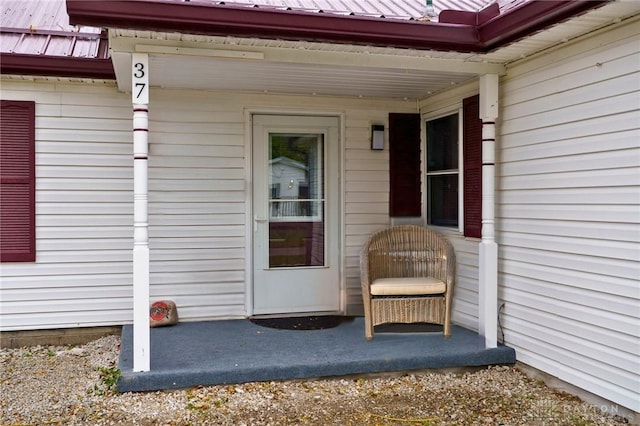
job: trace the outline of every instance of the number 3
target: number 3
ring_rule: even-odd
[[[134,75],[135,78],[143,78],[145,74],[144,69],[144,64],[139,62],[134,65],[136,69],[136,70],[133,75]]]

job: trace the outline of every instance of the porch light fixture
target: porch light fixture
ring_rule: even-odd
[[[373,124],[371,130],[372,130],[371,143],[371,150],[384,150],[384,125],[379,125]]]

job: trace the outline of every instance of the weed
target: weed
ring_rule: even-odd
[[[587,426],[591,424],[592,423],[588,421],[579,416],[571,416],[569,420],[571,423],[569,424],[576,426]]]
[[[196,411],[201,411],[209,409],[210,407],[207,403],[197,402],[191,402],[187,403],[186,408],[187,410]]]
[[[226,398],[221,398],[216,400],[213,402],[215,407],[217,408],[221,408],[223,405],[229,401],[229,399],[225,397]]]
[[[108,393],[118,393],[117,383],[121,376],[121,371],[115,366],[110,367],[96,367],[100,374],[100,383],[94,385],[94,391],[99,395],[104,395]]]

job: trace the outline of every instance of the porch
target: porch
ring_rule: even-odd
[[[372,342],[364,338],[364,320],[360,317],[347,319],[336,327],[319,330],[286,330],[270,328],[254,324],[248,320],[234,320],[180,323],[174,326],[151,329],[151,371],[133,373],[133,328],[130,324],[123,328],[119,364],[122,376],[117,386],[121,392],[185,388],[195,386],[240,383],[258,381],[285,380],[361,374],[516,363],[516,358],[514,349],[503,346],[485,349],[484,338],[472,331],[453,325],[451,338],[444,338],[441,332],[413,332],[412,328],[377,332]]]

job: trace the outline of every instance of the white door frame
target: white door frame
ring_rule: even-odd
[[[345,183],[344,179],[345,161],[344,157],[345,141],[345,116],[343,112],[331,111],[289,109],[245,108],[244,112],[245,134],[245,173],[246,177],[245,192],[245,277],[245,314],[248,318],[254,315],[253,294],[254,275],[253,270],[253,246],[254,242],[253,221],[253,115],[303,116],[334,117],[339,120],[339,167],[339,231],[339,276],[340,310],[337,314],[346,314],[347,302],[345,275],[345,225],[344,221],[345,201]]]

